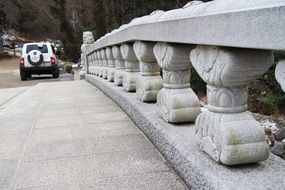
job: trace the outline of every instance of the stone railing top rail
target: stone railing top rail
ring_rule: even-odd
[[[162,11],[155,11],[149,15],[133,19],[129,24],[123,25],[102,37],[91,46],[89,53],[95,50],[121,43],[139,40],[144,41],[167,42],[190,44],[200,44],[243,48],[264,49],[281,51],[285,51],[285,0],[217,0],[206,3],[199,1],[190,2],[183,8],[172,10],[166,12]]]

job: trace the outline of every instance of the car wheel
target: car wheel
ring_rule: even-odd
[[[52,76],[53,74],[53,78],[58,78],[59,76],[59,68],[58,67],[53,71]]]
[[[26,81],[27,79],[27,73],[21,69],[20,70],[20,76],[22,81]]]
[[[43,55],[40,51],[36,50],[33,50],[29,52],[27,56],[28,62],[32,65],[40,65],[43,61]]]

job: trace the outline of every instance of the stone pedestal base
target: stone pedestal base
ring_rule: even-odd
[[[168,89],[164,88],[158,93],[157,97],[157,101],[158,113],[162,118],[168,122],[175,123],[187,122],[191,122],[195,121],[195,120],[200,113],[201,111],[198,98],[191,88],[177,89]]]
[[[87,73],[84,73],[81,71],[77,69],[72,70],[74,71],[73,77],[74,75],[74,80],[81,80],[85,79],[85,74]]]
[[[136,90],[136,86],[138,77],[140,76],[140,72],[124,72],[123,79],[123,87],[125,91],[130,92],[135,92]]]
[[[123,70],[115,70],[114,75],[114,83],[118,86],[122,86],[123,84],[123,76],[125,71]]]
[[[216,161],[226,165],[233,165],[247,163],[253,163],[265,160],[269,157],[269,147],[265,140],[265,135],[263,130],[259,123],[250,115],[246,112],[232,114],[228,114],[216,113],[210,111],[206,111],[201,114],[198,117],[195,124],[196,130],[196,135],[200,148]]]
[[[86,71],[82,70],[80,71],[79,71],[78,76],[76,76],[77,81],[78,80],[82,80],[86,78],[85,77]]]
[[[107,73],[108,73],[107,76],[107,80],[110,82],[114,82],[114,76],[115,68],[108,68]]]
[[[157,100],[157,96],[158,92],[162,89],[163,85],[163,81],[161,76],[159,75],[157,76],[139,76],[138,80],[137,81],[136,92],[140,100],[146,102],[154,102]]]

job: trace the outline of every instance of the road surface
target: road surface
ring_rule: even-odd
[[[21,81],[19,71],[19,58],[11,58],[7,59],[0,59],[0,89],[3,88],[10,88],[28,86],[32,86],[42,82],[51,82],[64,81],[68,81],[73,80],[73,75],[67,73],[62,70],[61,69],[60,75],[61,76],[57,79],[52,78],[51,75],[34,75],[32,76],[33,78],[26,81]]]
[[[119,189],[126,190],[142,189],[165,190],[186,190],[187,188],[182,180],[173,170],[156,149],[122,110],[110,99],[98,89],[85,81],[72,81],[69,75],[63,75],[60,79],[40,78],[22,82],[18,74],[16,59],[1,61],[0,70],[0,123],[0,190],[7,190],[106,190],[115,190]]]

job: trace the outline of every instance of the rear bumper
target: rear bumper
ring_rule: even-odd
[[[21,71],[23,71],[27,72],[31,74],[51,74],[55,71],[58,70],[58,65],[53,65],[49,67],[25,67],[21,65],[20,68]]]

